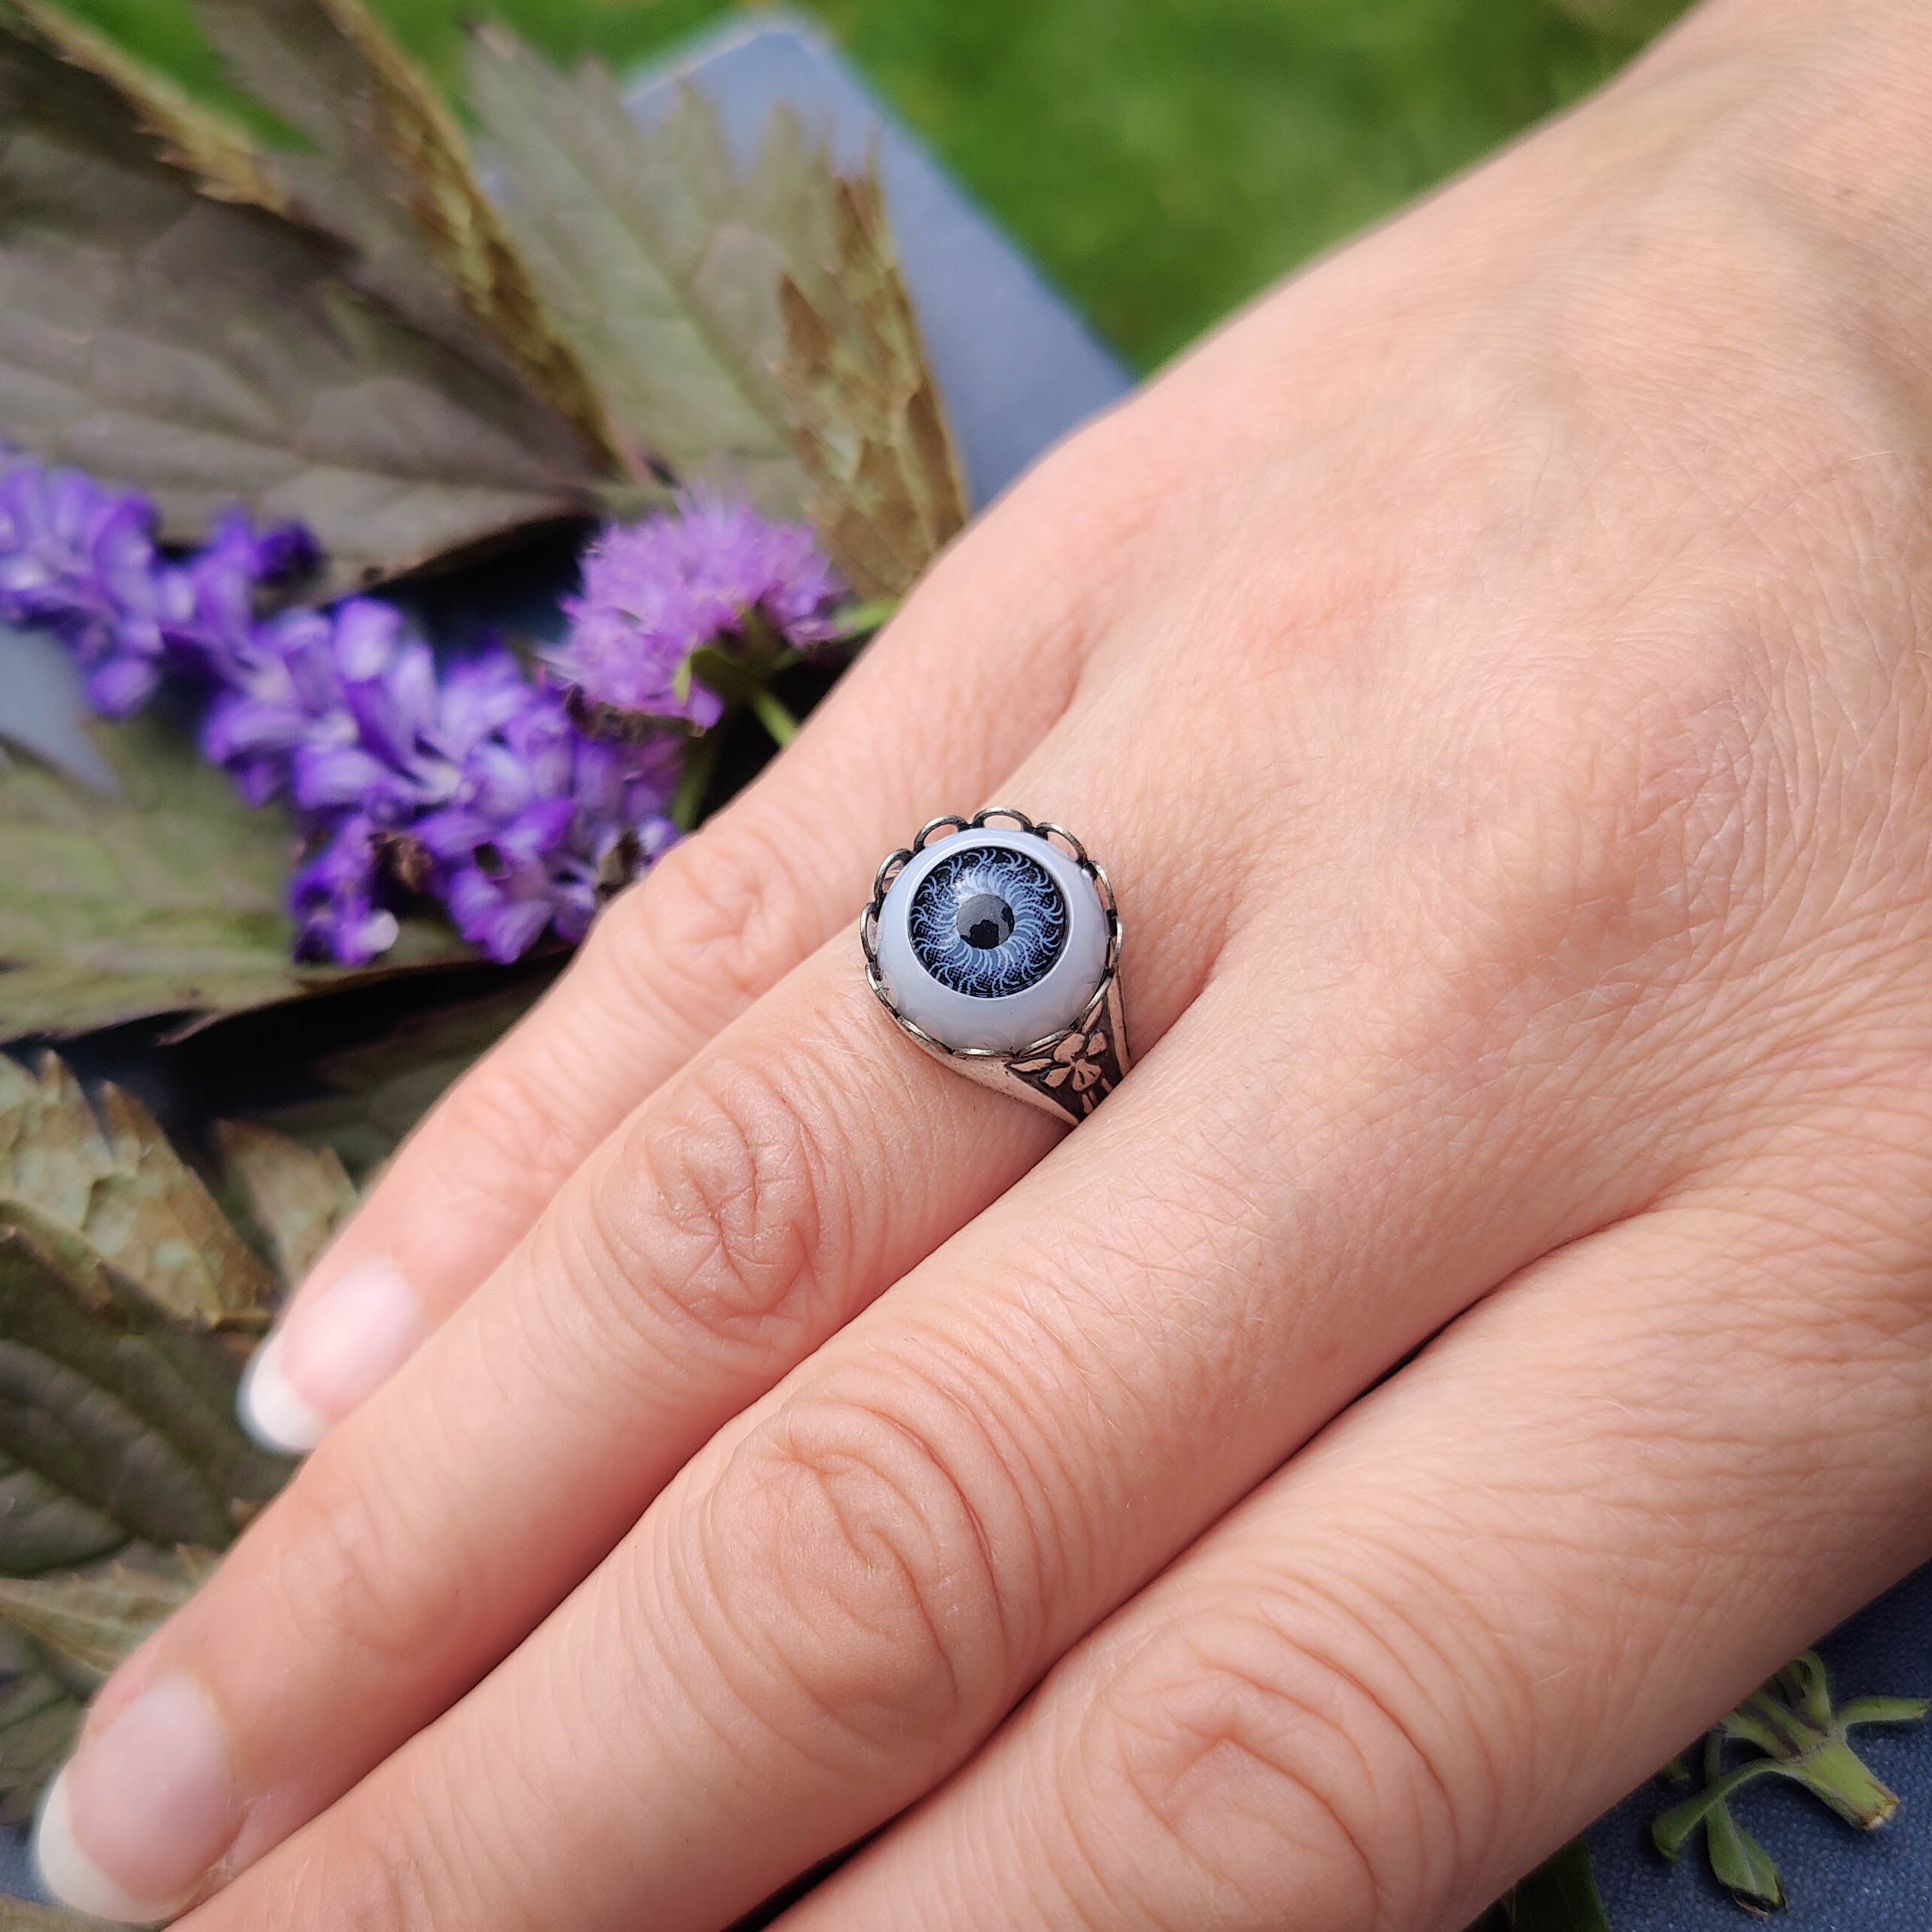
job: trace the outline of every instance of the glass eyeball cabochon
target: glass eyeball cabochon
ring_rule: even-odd
[[[1108,918],[1094,884],[1073,860],[1045,838],[1016,832],[988,829],[954,835],[928,848],[904,866],[888,892],[878,916],[877,961],[895,1008],[945,1046],[1011,1053],[1072,1025],[1084,1010],[1104,976],[1108,940]]]

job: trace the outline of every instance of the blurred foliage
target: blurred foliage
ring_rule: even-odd
[[[810,8],[968,186],[1025,243],[1130,358],[1150,366],[1280,273],[1480,154],[1616,70],[1678,0],[820,0]],[[724,0],[496,0],[490,8],[556,58],[594,49],[621,67],[652,56],[724,15],[759,11]],[[214,88],[214,67],[181,0],[74,0],[74,6],[201,89]],[[454,87],[461,78],[460,22],[479,10],[474,0],[376,0],[407,44]]]

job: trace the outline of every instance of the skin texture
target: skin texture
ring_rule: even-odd
[[[426,1123],[305,1293],[386,1257],[434,1327],[421,1351],[338,1426],[212,1582],[104,1691],[72,1778],[75,1830],[141,1896],[176,1876],[110,1844],[88,1756],[142,1691],[184,1674],[226,1737],[226,1846],[192,1932],[719,1929],[823,1857],[879,1834],[779,1922],[793,1932],[1448,1932],[1833,1622],[1932,1554],[1932,698],[1920,642],[1932,556],[1926,470],[1932,136],[1908,90],[1932,34],[1912,4],[1739,4],[1708,10],[1600,100],[1274,296],[1042,467],[964,538],[765,779],[608,914],[556,992]],[[932,1065],[896,1037],[862,986],[852,922],[878,856],[932,813],[997,800],[1078,829],[1118,885],[1138,1066],[1073,1134]]]

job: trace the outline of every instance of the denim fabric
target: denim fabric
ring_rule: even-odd
[[[1736,1816],[1765,1844],[1778,1864],[1790,1904],[1773,1922],[1780,1932],[1932,1932],[1932,1727],[1862,1730],[1854,1738],[1862,1756],[1904,1802],[1890,1826],[1870,1835],[1848,1826],[1796,1787],[1771,1779],[1750,1786],[1735,1800]],[[1680,1796],[1654,1780],[1600,1822],[1592,1834],[1595,1862],[1613,1932],[1750,1932],[1753,1923],[1712,1880],[1700,1848],[1694,1847],[1674,1868],[1651,1849],[1649,1823]],[[1853,1619],[1821,1645],[1838,1702],[1864,1695],[1932,1696],[1932,1568],[1919,1572]]]

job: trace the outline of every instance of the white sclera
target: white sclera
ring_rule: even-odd
[[[1107,916],[1094,884],[1072,859],[1047,840],[1032,835],[990,829],[956,835],[928,847],[904,867],[888,891],[879,916],[877,952],[880,972],[896,1009],[933,1038],[946,1046],[1011,1053],[1070,1026],[1079,1017],[1104,977],[1108,940]],[[940,861],[963,851],[988,848],[1016,851],[1042,866],[1060,888],[1070,916],[1066,939],[1058,959],[1038,982],[1016,993],[990,998],[962,993],[938,981],[921,964],[912,947],[909,928],[910,909],[920,884]]]

